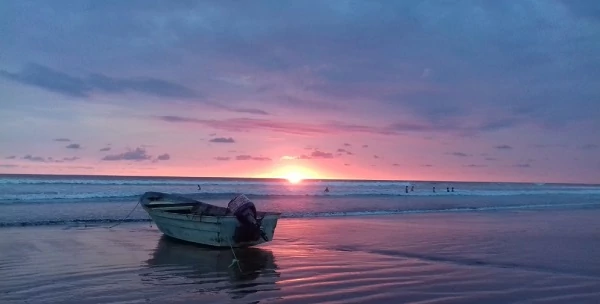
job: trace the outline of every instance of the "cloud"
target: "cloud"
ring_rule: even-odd
[[[46,158],[38,156],[33,156],[29,154],[24,156],[23,155],[22,159],[27,160],[34,162],[46,162]]]
[[[459,157],[467,157],[471,156],[471,155],[461,152],[449,152],[445,154],[450,155],[451,155]]]
[[[230,137],[227,138],[223,137],[217,137],[219,138],[214,138],[208,141],[215,143],[235,143],[235,141],[234,139]]]
[[[353,153],[345,149],[341,148],[337,149],[337,151],[339,155],[344,154],[349,155],[353,155]]]
[[[329,159],[334,158],[334,157],[333,153],[323,152],[318,150],[314,150],[310,155],[304,155],[304,154],[299,156],[298,159]]]
[[[345,162],[344,166],[350,166],[350,164],[346,163]]]
[[[392,166],[396,166],[396,167],[401,165],[397,163],[393,163]]]
[[[508,145],[499,145],[494,147],[496,148],[494,149],[503,150],[509,150],[514,149],[510,146]]]
[[[258,109],[246,108],[234,108],[229,110],[233,112],[244,113],[260,115],[269,115],[269,113],[263,110]]]
[[[72,143],[74,144],[70,144],[66,146],[66,148],[71,149],[81,149],[81,148],[80,144],[78,144]]]
[[[234,158],[237,160],[247,160],[264,161],[271,161],[271,158],[260,156],[259,157],[248,155],[239,155]]]
[[[381,158],[377,155],[373,155],[373,158],[377,159]]]
[[[594,144],[586,144],[579,147],[579,148],[583,150],[594,150],[598,148],[598,145]]]
[[[21,159],[26,160],[33,162],[54,163],[72,162],[77,160],[81,158],[78,157],[64,157],[60,159],[55,159],[52,157],[47,157],[35,156],[28,154],[22,157],[21,158]]]
[[[21,83],[37,87],[68,96],[86,98],[97,92],[114,94],[132,92],[143,93],[160,97],[191,98],[199,96],[194,91],[184,86],[167,81],[150,77],[122,78],[115,78],[99,74],[90,74],[83,77],[70,75],[39,64],[31,63],[23,68],[20,72],[9,72],[5,70],[0,70],[0,76]]]
[[[531,168],[531,165],[527,163],[521,163],[519,164],[515,164],[514,167],[523,168]]]
[[[139,161],[149,160],[152,158],[151,155],[148,155],[145,149],[140,147],[139,147],[134,150],[129,150],[125,152],[118,154],[107,155],[102,158],[102,160],[107,161],[120,161],[124,160]]]
[[[487,167],[486,165],[470,164],[466,165],[462,166],[464,167],[473,168],[480,168]]]
[[[222,161],[228,161],[232,158],[228,157],[224,157],[218,156],[220,157],[214,157],[215,160]]]
[[[67,138],[57,138],[52,141],[63,142],[70,142],[71,140]]]
[[[12,156],[8,156],[4,158],[6,159],[14,159],[17,157],[13,155]]]
[[[365,144],[361,146],[363,147],[361,148],[367,148],[370,146]]]
[[[485,160],[488,161],[495,161],[498,159],[496,158],[490,157],[486,157]]]
[[[102,148],[98,151],[104,152],[112,150],[111,149],[111,147],[103,147],[105,148]]]
[[[18,165],[10,164],[0,164],[0,167],[7,168],[14,168],[19,167]]]
[[[316,124],[303,123],[262,119],[242,118],[236,118],[221,120],[209,120],[170,115],[163,115],[155,118],[170,123],[188,123],[199,124],[205,126],[230,132],[248,132],[252,130],[262,130],[289,134],[298,135],[317,135],[328,134],[351,133],[359,133],[389,135],[395,135],[394,131],[387,128],[374,127],[362,125],[349,124],[340,122],[332,122]]]
[[[344,143],[343,146],[347,147],[351,147],[351,144],[349,143]]]
[[[161,161],[165,161],[170,159],[170,155],[167,153],[164,154],[158,155],[156,159]]]

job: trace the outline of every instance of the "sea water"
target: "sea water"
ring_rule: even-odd
[[[138,196],[147,191],[155,191],[182,194],[208,203],[224,206],[238,193],[246,194],[255,204],[259,210],[281,212],[284,218],[376,215],[410,213],[453,212],[476,212],[500,210],[520,210],[558,208],[575,209],[600,207],[600,185],[570,184],[516,183],[414,181],[306,180],[294,185],[286,180],[268,179],[142,177],[33,175],[0,175],[0,227],[52,225],[58,224],[95,225],[120,221],[149,221],[149,217],[137,204]]]

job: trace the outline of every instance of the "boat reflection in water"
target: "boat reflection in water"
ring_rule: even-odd
[[[213,293],[218,292],[227,292],[234,298],[240,298],[248,294],[264,291],[278,290],[276,283],[279,277],[273,253],[267,250],[256,247],[240,248],[234,248],[235,254],[239,262],[239,266],[232,263],[234,256],[231,249],[217,249],[204,247],[194,244],[180,241],[163,235],[160,239],[157,246],[150,259],[147,260],[148,271],[141,274],[143,282],[156,285],[175,287],[175,289],[195,289],[199,292]]]

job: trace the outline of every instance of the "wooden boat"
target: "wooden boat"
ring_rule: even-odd
[[[253,203],[244,195],[240,194],[230,201],[227,208],[205,203],[180,195],[157,192],[146,192],[139,199],[140,204],[149,215],[163,234],[176,239],[203,245],[218,247],[245,247],[257,245],[272,240],[280,213],[256,211]]]

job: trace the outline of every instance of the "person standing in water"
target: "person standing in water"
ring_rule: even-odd
[[[327,186],[324,191],[326,193],[330,192],[329,191],[329,189]]]
[[[405,189],[405,193],[408,193],[408,186],[406,186]]]

